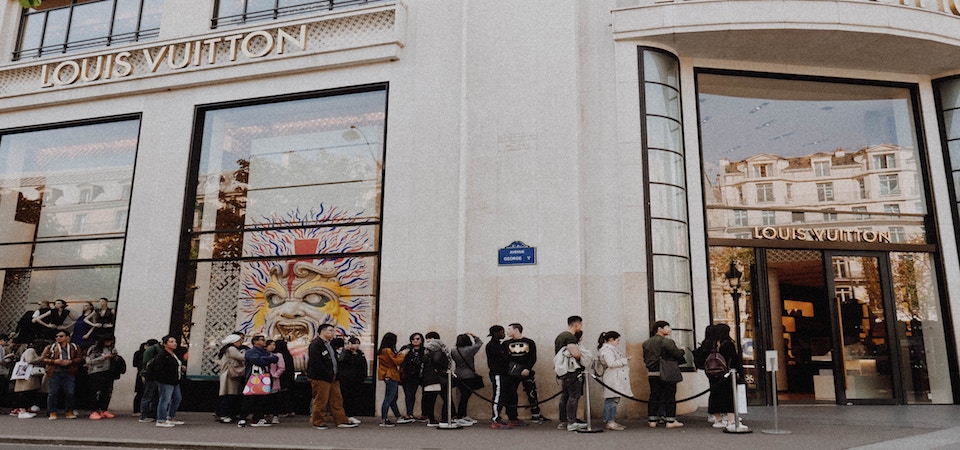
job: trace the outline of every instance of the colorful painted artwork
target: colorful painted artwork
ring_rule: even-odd
[[[339,211],[321,206],[320,212],[292,212],[283,217],[270,217],[260,226],[302,224],[304,228],[259,231],[246,234],[244,241],[244,255],[256,256],[291,255],[287,260],[251,261],[242,263],[240,296],[237,311],[237,328],[247,334],[263,334],[271,338],[282,337],[287,340],[298,371],[305,370],[309,342],[316,336],[319,324],[332,323],[340,335],[367,338],[372,334],[371,315],[373,308],[375,258],[371,256],[341,256],[347,254],[372,251],[375,247],[374,227],[358,225],[336,226],[356,219]],[[317,258],[316,254],[333,254],[339,257]],[[295,255],[310,255],[301,258]]]

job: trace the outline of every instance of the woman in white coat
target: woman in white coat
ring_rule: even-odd
[[[621,431],[626,428],[615,421],[616,411],[621,395],[633,396],[630,384],[629,368],[628,363],[630,358],[622,354],[618,348],[621,335],[615,331],[608,331],[601,334],[598,340],[599,358],[604,368],[602,379],[603,383],[610,388],[604,388],[604,414],[605,428],[609,430]]]

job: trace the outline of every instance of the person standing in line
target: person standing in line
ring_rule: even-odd
[[[708,413],[712,414],[714,418],[713,428],[726,428],[732,431],[748,429],[742,423],[737,427],[734,402],[734,391],[728,376],[708,376],[710,387],[710,392],[708,402]],[[728,368],[735,368],[739,379],[742,375],[743,371],[742,361],[736,346],[730,335],[731,330],[730,326],[724,323],[716,324],[704,343],[705,348],[712,350],[716,349],[725,360]]]
[[[523,326],[517,322],[507,325],[506,334],[509,339],[503,342],[510,356],[510,362],[524,369],[514,376],[513,384],[522,386],[530,408],[532,422],[540,423],[549,422],[550,420],[542,416],[539,403],[534,367],[537,361],[537,349],[536,344],[533,340],[523,336]]]
[[[13,362],[16,356],[14,353],[7,353],[7,347],[9,336],[6,334],[0,334],[0,401],[6,402],[10,381],[10,370],[14,363]]]
[[[359,426],[359,420],[351,421],[344,411],[342,395],[338,378],[339,370],[336,353],[331,343],[334,338],[334,326],[328,323],[320,325],[317,336],[308,347],[308,365],[307,376],[310,381],[312,394],[311,423],[318,430],[327,430],[326,415],[328,406],[335,422],[339,428],[351,428]]]
[[[267,339],[266,343],[265,350],[278,358],[276,363],[270,363],[269,370],[272,379],[271,394],[267,395],[266,403],[268,406],[267,410],[271,416],[270,424],[280,424],[279,419],[282,405],[280,399],[280,394],[282,387],[281,378],[286,371],[286,363],[282,355],[277,352],[277,341]]]
[[[114,344],[115,340],[111,335],[99,339],[97,343],[91,347],[86,355],[86,365],[92,392],[93,407],[89,417],[91,420],[110,419],[116,416],[108,410],[112,395],[114,379],[112,370],[114,362],[118,355]]]
[[[510,423],[518,423],[516,385],[512,384],[513,379],[508,375],[510,358],[506,349],[501,342],[505,337],[505,329],[499,325],[494,325],[489,328],[488,336],[492,338],[485,347],[490,379],[493,390],[492,407],[492,419],[491,428],[496,429],[511,428]],[[504,422],[501,413],[505,406],[509,422]]]
[[[67,419],[76,419],[77,415],[74,409],[75,397],[75,381],[78,370],[84,361],[83,351],[77,345],[70,342],[68,332],[60,329],[55,335],[55,342],[45,348],[41,357],[41,363],[46,365],[47,379],[49,383],[48,407],[49,419],[54,420],[58,419],[57,410],[59,398],[62,392],[64,399],[65,415]]]
[[[583,384],[584,380],[582,368],[565,374],[560,377],[561,385],[561,392],[559,409],[560,421],[557,428],[569,431],[574,431],[587,428],[587,423],[576,418],[579,407],[579,400],[583,392]],[[577,333],[582,336],[582,320],[580,316],[574,315],[567,318],[568,329],[559,334],[555,340],[555,354],[565,349],[573,359],[579,362],[582,355],[580,351]]]
[[[279,358],[266,350],[266,338],[262,335],[256,335],[251,339],[252,347],[244,352],[245,366],[245,372],[244,381],[248,380],[253,372],[255,366],[261,369],[263,373],[269,374],[269,364],[277,363]],[[244,391],[241,410],[237,424],[241,428],[247,426],[247,418],[249,414],[253,414],[251,426],[260,427],[270,426],[265,417],[268,395],[257,395]]]
[[[155,377],[150,366],[151,361],[162,351],[162,345],[157,339],[149,339],[141,357],[138,375],[143,381],[143,393],[141,398],[139,422],[144,423],[151,422],[156,420],[157,405],[158,395]]]
[[[384,381],[385,387],[380,413],[381,418],[380,427],[394,427],[394,423],[388,419],[388,413],[391,409],[397,419],[397,424],[402,424],[414,422],[412,418],[406,418],[400,414],[397,402],[399,392],[400,368],[405,356],[409,353],[409,349],[400,350],[399,355],[396,350],[397,336],[391,332],[386,332],[382,338],[377,358],[378,368],[377,373],[378,379]]]
[[[456,366],[455,373],[455,383],[460,394],[459,400],[457,405],[458,423],[463,426],[472,426],[478,422],[468,415],[468,401],[473,392],[483,387],[482,379],[475,369],[475,356],[482,347],[482,340],[471,332],[457,336],[456,347],[451,353],[451,357],[454,361]]]
[[[170,334],[161,339],[162,350],[154,358],[150,372],[154,373],[158,394],[156,417],[156,426],[168,428],[184,424],[184,422],[174,419],[182,398],[180,384],[186,369],[184,362],[176,353],[179,347],[178,339]]]
[[[424,336],[418,332],[410,335],[409,340],[409,344],[402,347],[401,350],[407,349],[408,351],[401,366],[401,384],[404,393],[405,413],[404,419],[413,419],[419,421],[427,421],[426,417],[414,415],[414,410],[417,392],[420,387],[422,366]]]
[[[598,340],[598,350],[600,361],[604,368],[602,379],[603,383],[610,388],[604,388],[604,412],[605,428],[609,430],[622,431],[625,427],[616,422],[615,418],[617,406],[622,395],[633,397],[630,382],[630,378],[628,362],[630,358],[623,355],[618,349],[621,336],[617,331],[608,331],[601,334]]]
[[[650,397],[648,405],[648,427],[655,428],[661,420],[665,422],[667,428],[676,428],[683,427],[683,423],[676,420],[676,395],[677,383],[662,382],[659,375],[661,358],[682,362],[684,358],[684,351],[669,337],[672,332],[671,326],[668,322],[660,320],[655,322],[652,328],[651,338],[642,343],[644,362],[647,369],[650,389]]]
[[[242,400],[241,394],[245,380],[244,375],[246,371],[244,355],[244,351],[241,347],[243,343],[241,336],[236,334],[230,334],[221,341],[222,347],[218,353],[220,370],[219,379],[218,405],[216,413],[217,419],[220,423],[230,423],[239,417]]]
[[[362,416],[362,408],[361,408],[363,384],[367,376],[368,366],[366,357],[360,350],[360,340],[356,337],[350,337],[345,340],[345,345],[340,355],[340,376],[341,390],[344,400],[344,411],[350,417]]]
[[[39,406],[46,397],[44,394],[43,378],[43,374],[31,375],[25,380],[17,380],[15,384],[14,391],[17,398],[16,404],[23,405],[19,410],[18,418],[23,419],[27,419],[35,417],[40,410]],[[37,339],[20,355],[20,361],[33,365],[37,365],[41,364],[41,355],[48,342],[42,339]]]
[[[431,331],[426,336],[425,349],[421,382],[423,386],[422,413],[428,418],[427,426],[439,426],[440,422],[449,423],[448,406],[447,399],[449,390],[449,386],[447,381],[450,361],[447,349],[437,332]],[[442,398],[441,407],[441,421],[437,422],[435,410],[436,401],[438,396]]]
[[[295,416],[293,402],[292,398],[296,375],[294,361],[293,357],[288,348],[287,342],[283,338],[275,340],[275,353],[283,360],[285,369],[278,379],[279,384],[278,395],[278,407],[279,415],[285,417],[291,417]]]

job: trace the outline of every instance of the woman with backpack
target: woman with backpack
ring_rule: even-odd
[[[630,384],[629,357],[623,355],[618,349],[621,335],[615,331],[602,332],[598,340],[598,360],[603,368],[602,375],[602,382],[607,386],[604,390],[604,414],[605,428],[609,430],[621,431],[626,428],[615,421],[616,411],[621,395],[633,396]]]
[[[738,379],[742,377],[743,369],[742,362],[735,343],[730,336],[731,328],[726,324],[721,323],[714,326],[710,335],[706,336],[704,343],[704,349],[710,349],[710,353],[707,357],[705,364],[710,384],[710,393],[708,403],[708,412],[714,416],[713,428],[737,428],[735,421],[734,392],[730,379],[725,374],[715,373],[711,374],[712,368],[720,364],[713,364],[711,359],[721,357],[727,368],[736,368]],[[741,424],[740,429],[747,428]]]

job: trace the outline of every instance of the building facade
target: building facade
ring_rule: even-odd
[[[104,296],[117,311],[116,333],[122,352],[131,354],[140,342],[170,333],[182,335],[192,384],[213,384],[220,339],[234,330],[285,337],[301,370],[307,344],[320,323],[333,323],[342,335],[358,336],[371,362],[380,335],[438,331],[449,345],[458,334],[518,321],[541,346],[538,370],[549,374],[550,344],[572,314],[584,316],[587,346],[607,329],[621,332],[639,398],[647,391],[640,347],[655,319],[671,321],[677,342],[692,349],[709,323],[729,323],[744,354],[751,404],[787,402],[942,404],[958,399],[957,338],[960,274],[956,236],[960,163],[960,65],[960,11],[953,1],[798,0],[404,1],[47,0],[28,8],[7,0],[0,10],[0,267],[0,324],[9,329],[40,300],[65,299],[77,313],[82,303]],[[498,260],[498,251],[520,241],[533,265]],[[707,380],[690,373],[679,395],[702,392]],[[543,376],[540,396],[554,392],[552,377]],[[117,389],[132,396],[132,374]],[[642,405],[630,405],[627,414],[644,415]],[[688,411],[706,402],[702,398],[682,405]]]

